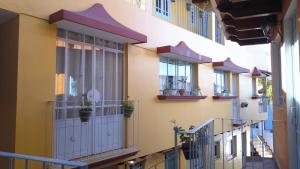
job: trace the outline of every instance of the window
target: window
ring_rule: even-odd
[[[215,17],[215,41],[220,44],[222,44],[222,32],[219,24],[218,19],[219,18]]]
[[[165,153],[165,169],[177,169],[177,164],[176,166],[177,161],[176,154],[175,155],[175,150],[171,150],[171,151]]]
[[[228,77],[227,72],[219,70],[215,70],[214,73],[214,95],[219,95],[223,93],[225,92],[223,91],[227,91],[228,93]]]
[[[155,12],[156,15],[161,16],[164,18],[169,19],[170,17],[171,8],[171,4],[170,0],[154,0],[154,4]]]
[[[167,57],[161,57],[160,60],[160,90],[163,91],[167,89],[176,89],[174,90],[184,89],[188,92],[192,91],[194,88],[194,78],[193,74],[194,70],[194,65],[191,63],[179,60],[166,58]]]
[[[200,25],[201,23],[200,28],[201,28],[200,31],[200,35],[204,37],[209,38],[209,12],[205,11],[202,11],[201,17],[200,20]]]
[[[214,147],[214,153],[215,159],[219,159],[220,157],[221,152],[219,151],[221,151],[220,148],[220,141],[216,141],[218,142],[215,142]]]
[[[132,3],[135,7],[145,10],[146,6],[146,0],[132,0]]]
[[[237,136],[233,136],[230,142],[230,148],[231,146],[230,153],[231,157],[236,157],[237,155]]]
[[[194,8],[197,8],[193,5],[191,5],[190,16],[190,20],[191,24],[195,24],[196,20],[196,9]]]
[[[130,169],[143,169],[143,166],[141,162],[137,163],[133,165],[130,166]]]
[[[104,108],[103,104],[113,105],[110,102],[124,99],[123,98],[124,76],[124,61],[123,63],[124,48],[123,44],[101,39],[100,38],[81,34],[74,32],[58,29],[57,37],[56,64],[56,102],[62,104],[57,104],[60,108],[59,110],[67,109],[66,118],[73,118],[79,115],[77,112],[72,110],[79,106],[83,94],[87,96],[88,99],[92,100],[96,115],[105,115],[113,113],[121,113],[115,106],[111,107],[107,106]],[[58,112],[59,116],[64,112]]]

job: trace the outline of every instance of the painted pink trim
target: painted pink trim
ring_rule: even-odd
[[[258,67],[254,67],[252,74],[253,77],[265,77],[265,75],[258,69],[256,68]]]
[[[157,48],[157,53],[159,54],[166,53],[170,53],[182,56],[183,57],[189,58],[198,61],[196,62],[205,63],[210,63],[212,62],[212,58],[202,55],[197,53],[191,49],[182,41],[178,44],[179,45],[173,46],[169,45],[160,47]]]
[[[169,96],[163,95],[159,95],[156,97],[160,100],[198,100],[205,99],[208,97],[206,96]]]
[[[50,15],[49,22],[51,24],[64,20],[72,22],[100,30],[114,34],[131,39],[137,41],[137,43],[146,43],[147,41],[147,36],[143,34],[139,33],[128,28],[121,24],[109,15],[108,13],[101,4],[98,3],[84,11],[80,12],[74,12],[62,9]]]
[[[230,58],[228,58],[224,61],[218,62],[213,62],[213,67],[217,69],[220,69],[229,71],[237,73],[249,73],[250,71],[250,70],[239,66],[233,63]]]

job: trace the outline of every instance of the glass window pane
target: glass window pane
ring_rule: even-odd
[[[83,35],[75,32],[68,31],[68,39],[69,39],[77,41],[83,42]]]
[[[67,62],[68,67],[67,71],[68,73],[67,79],[68,83],[67,92],[67,101],[71,104],[77,103],[78,106],[81,98],[82,90],[82,50],[82,46],[77,44],[68,44],[68,51]]]
[[[66,42],[62,41],[64,45],[57,45],[56,50],[56,79],[55,77],[56,84],[56,88],[55,92],[56,96],[56,101],[58,101],[59,102],[64,100],[65,88],[65,43]]]
[[[104,100],[109,100],[109,101],[117,99],[116,98],[116,62],[116,53],[108,51],[105,51],[105,80],[104,78],[105,86],[105,91]]]
[[[168,80],[167,85],[168,83],[168,89],[176,89],[176,84],[177,80],[176,75],[176,62],[175,60],[171,60],[170,58],[168,65]]]
[[[89,47],[85,47],[85,58],[84,75],[84,89],[83,93],[87,94],[88,98],[94,100],[93,96],[92,83],[92,67],[93,63],[92,58],[92,50],[93,50],[92,46],[87,46]]]
[[[160,90],[162,91],[166,89],[167,89],[167,72],[168,72],[167,68],[167,64],[168,60],[165,58],[161,58],[160,61]]]
[[[123,75],[124,70],[123,59],[123,55],[122,53],[118,53],[118,66],[117,64],[118,70],[118,87],[117,85],[118,89],[117,88],[118,92],[118,98],[116,99],[121,100],[123,99],[123,85],[124,87],[123,82],[124,82]]]

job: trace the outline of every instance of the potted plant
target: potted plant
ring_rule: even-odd
[[[198,86],[198,87],[194,89],[193,94],[193,95],[198,96],[202,96],[201,88]]]
[[[133,112],[135,107],[134,106],[134,101],[132,100],[128,100],[130,99],[127,100],[122,102],[122,106],[125,119],[126,118],[130,118]]]
[[[195,149],[194,150],[193,148],[191,153],[191,148],[190,148],[193,144],[194,143],[193,139],[191,135],[186,133],[186,131],[181,127],[178,128],[180,137],[180,142],[182,143],[181,148],[185,157],[186,160],[188,160],[192,158],[196,158],[199,154],[197,153]],[[189,129],[195,128],[193,127],[195,126],[190,126],[190,127]]]
[[[222,91],[222,96],[229,96],[229,91],[225,89]]]
[[[177,90],[173,88],[166,88],[163,93],[169,96],[175,96],[177,94]]]
[[[187,81],[187,80],[188,79],[184,78],[177,81],[183,84],[182,86],[184,86],[180,89],[179,89],[178,93],[179,91],[180,96],[184,96],[185,94],[185,88]]]
[[[87,95],[82,95],[81,104],[80,102],[81,108],[79,111],[79,115],[81,122],[88,122],[90,118],[92,111],[92,107],[91,109],[92,103],[92,101],[89,101],[86,96]]]

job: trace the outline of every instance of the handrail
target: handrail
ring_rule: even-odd
[[[88,165],[86,163],[82,162],[69,161],[57,159],[52,158],[40,157],[36,156],[26,155],[19,154],[6,152],[0,151],[0,157],[13,158],[22,159],[28,161],[28,160],[32,161],[36,161],[44,163],[48,163],[65,166],[78,167],[80,167],[82,169],[87,169],[88,167]]]
[[[193,134],[194,133],[208,124],[215,120],[216,119],[212,118],[208,120],[203,123],[201,123],[192,129],[188,130],[187,133],[188,134]]]

